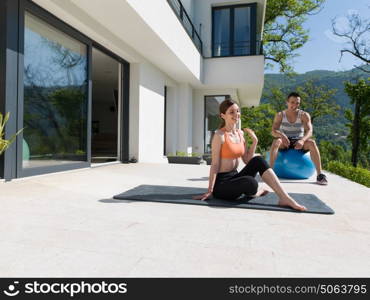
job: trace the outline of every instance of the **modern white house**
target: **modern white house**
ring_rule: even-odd
[[[95,163],[114,161],[127,162],[133,158],[140,162],[167,162],[166,155],[177,151],[203,153],[209,152],[211,134],[217,126],[218,116],[218,105],[226,96],[230,96],[242,106],[255,106],[259,104],[264,80],[264,58],[261,45],[266,0],[82,0],[0,0],[0,113],[10,112],[11,117],[6,128],[6,139],[23,128],[12,147],[0,158],[0,177],[8,179],[90,166]]]

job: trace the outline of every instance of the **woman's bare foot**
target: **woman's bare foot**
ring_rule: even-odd
[[[280,199],[278,205],[283,206],[288,206],[294,209],[300,211],[304,211],[308,209],[306,207],[299,204],[292,198],[290,197],[285,197],[282,199]]]
[[[258,190],[256,194],[252,196],[253,198],[260,197],[267,195],[270,191],[266,189],[262,188],[259,190]]]

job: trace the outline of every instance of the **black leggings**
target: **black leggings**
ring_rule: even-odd
[[[254,177],[255,177],[258,171],[261,177],[265,171],[271,167],[269,165],[262,156],[254,156],[248,163],[238,174],[237,170],[226,172],[222,172],[217,174],[216,181],[213,190],[213,196],[217,198],[228,200],[234,200],[243,194],[247,196],[251,196],[257,193],[258,187],[258,183]]]

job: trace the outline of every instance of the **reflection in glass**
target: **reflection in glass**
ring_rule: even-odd
[[[205,153],[210,153],[211,151],[211,144],[213,136],[215,132],[218,128],[220,124],[219,109],[219,107],[220,103],[226,99],[227,95],[223,95],[225,96],[206,96],[205,99]]]
[[[231,55],[230,50],[229,40],[229,36],[230,26],[229,28],[230,20],[230,9],[218,9],[214,10],[213,35],[213,56],[227,56]]]
[[[213,8],[213,57],[222,56],[231,56],[250,55],[254,54],[251,48],[251,35],[252,37],[251,29],[253,12],[252,11],[252,6],[243,6],[220,8]]]
[[[87,131],[87,103],[88,99],[87,88],[87,46],[51,26],[33,15],[26,13],[25,18],[24,65],[24,117],[23,168],[56,165],[66,163],[87,161],[86,151]]]
[[[239,7],[234,9],[234,48],[233,55],[250,55],[250,35],[251,37],[250,28],[250,7]]]

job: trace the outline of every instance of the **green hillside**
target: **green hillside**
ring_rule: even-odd
[[[353,110],[353,106],[350,104],[350,100],[344,90],[344,81],[353,81],[360,77],[370,76],[369,75],[357,69],[351,69],[353,70],[339,72],[323,70],[315,70],[302,74],[298,74],[292,77],[281,74],[265,74],[265,80],[263,94],[261,101],[261,103],[268,103],[268,100],[265,95],[268,95],[271,88],[274,87],[280,87],[284,94],[286,95],[293,91],[295,91],[297,87],[303,85],[307,80],[312,80],[315,85],[321,86],[325,86],[329,89],[337,89],[337,91],[332,98],[341,108],[338,116],[327,116],[316,119],[314,125],[314,133],[315,137],[318,141],[323,140],[327,140],[346,147],[349,148],[349,144],[345,137],[348,135],[348,129],[344,124],[348,122],[344,116],[344,110],[349,108]]]

